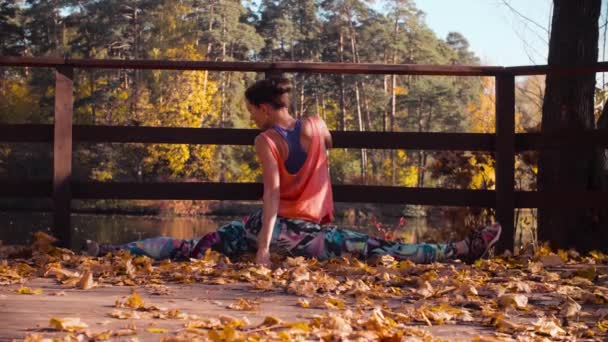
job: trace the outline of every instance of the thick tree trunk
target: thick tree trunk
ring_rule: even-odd
[[[600,13],[601,0],[554,0],[554,5],[548,61],[549,65],[568,66],[592,64],[598,61],[598,20]],[[543,104],[542,131],[546,133],[558,131],[574,131],[595,128],[593,111],[595,83],[595,74],[577,75],[550,75],[546,79],[546,91]],[[587,251],[591,249],[608,249],[608,230],[604,215],[589,209],[579,210],[539,209],[539,240],[550,242],[553,248],[568,248],[573,247],[581,251]],[[538,185],[540,191],[580,191],[598,189],[600,185],[597,178],[596,161],[598,149],[588,148],[566,147],[560,150],[543,150],[540,155]]]

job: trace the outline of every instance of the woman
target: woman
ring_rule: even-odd
[[[458,258],[471,262],[485,255],[500,237],[501,225],[494,224],[472,234],[463,241],[446,244],[406,244],[382,240],[351,230],[320,226],[333,220],[333,198],[328,168],[327,151],[332,145],[331,135],[322,119],[316,116],[301,120],[293,119],[288,110],[291,87],[287,79],[267,79],[256,82],[245,91],[247,108],[255,125],[263,131],[255,138],[255,150],[262,167],[264,189],[263,208],[242,221],[234,221],[199,239],[186,240],[163,237],[153,238],[116,246],[102,245],[88,241],[88,253],[95,256],[118,250],[129,250],[132,254],[149,256],[156,259],[170,258],[183,259],[200,257],[209,248],[230,256],[255,252],[257,264],[270,266],[270,251],[285,255],[313,257],[323,260],[340,256],[347,253],[362,259],[389,254],[399,260],[407,259],[417,263],[427,263]]]

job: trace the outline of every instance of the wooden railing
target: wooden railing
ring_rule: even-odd
[[[70,205],[72,199],[181,199],[256,200],[262,197],[262,185],[258,183],[156,183],[114,182],[76,182],[72,180],[72,143],[155,143],[188,144],[251,145],[259,131],[248,129],[91,126],[73,125],[73,68],[203,70],[264,72],[268,74],[283,72],[354,74],[444,75],[461,76],[493,76],[496,81],[496,130],[494,134],[460,133],[361,132],[332,131],[334,147],[345,148],[486,151],[494,154],[496,159],[496,190],[459,190],[379,186],[333,185],[335,201],[457,206],[495,207],[498,221],[503,225],[505,238],[501,241],[500,249],[513,249],[514,209],[546,207],[562,208],[583,207],[608,207],[608,193],[591,191],[550,193],[515,191],[514,184],[515,153],[527,150],[558,148],[562,146],[608,146],[608,130],[573,132],[515,134],[515,79],[516,75],[591,73],[608,71],[608,62],[573,68],[560,68],[544,66],[505,67],[471,66],[397,65],[371,64],[279,62],[275,63],[130,60],[100,60],[0,57],[0,66],[54,68],[56,82],[54,124],[50,125],[0,125],[0,143],[44,142],[53,144],[53,179],[48,181],[0,181],[0,198],[25,197],[53,197],[54,232],[64,244],[70,242]]]

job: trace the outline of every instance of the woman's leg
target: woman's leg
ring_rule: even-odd
[[[378,239],[356,231],[334,227],[321,227],[316,224],[301,220],[281,219],[279,227],[275,231],[272,245],[289,255],[313,257],[323,260],[348,254],[365,260],[371,258],[386,255],[392,256],[398,260],[409,260],[416,263],[425,264],[459,258],[471,262],[485,255],[490,248],[495,244],[500,236],[501,229],[499,224],[492,225],[473,233],[466,239],[460,242],[445,244],[432,244],[428,243],[408,244]]]
[[[104,255],[110,252],[127,251],[134,255],[144,255],[157,260],[170,258],[173,259],[187,259],[191,254],[192,249],[196,244],[198,240],[191,240],[177,239],[169,237],[155,237],[119,245],[104,244],[98,245],[96,253],[94,243],[87,240],[89,254],[99,256]]]
[[[406,244],[378,239],[356,231],[331,227],[325,227],[318,231],[296,232],[292,229],[286,236],[297,236],[298,243],[291,250],[292,254],[318,258],[322,260],[338,257],[348,254],[364,260],[383,255],[389,255],[398,260],[409,260],[416,263],[423,264],[455,258],[456,250],[453,244]]]

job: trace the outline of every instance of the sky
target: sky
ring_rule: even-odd
[[[425,13],[425,23],[441,38],[445,38],[450,31],[461,32],[470,43],[470,47],[481,60],[482,64],[489,65],[511,66],[537,64],[546,64],[546,60],[549,36],[548,29],[552,12],[552,0],[415,0],[416,6]],[[383,5],[383,1],[377,1],[374,7],[380,10]],[[511,9],[505,3],[513,7]]]

